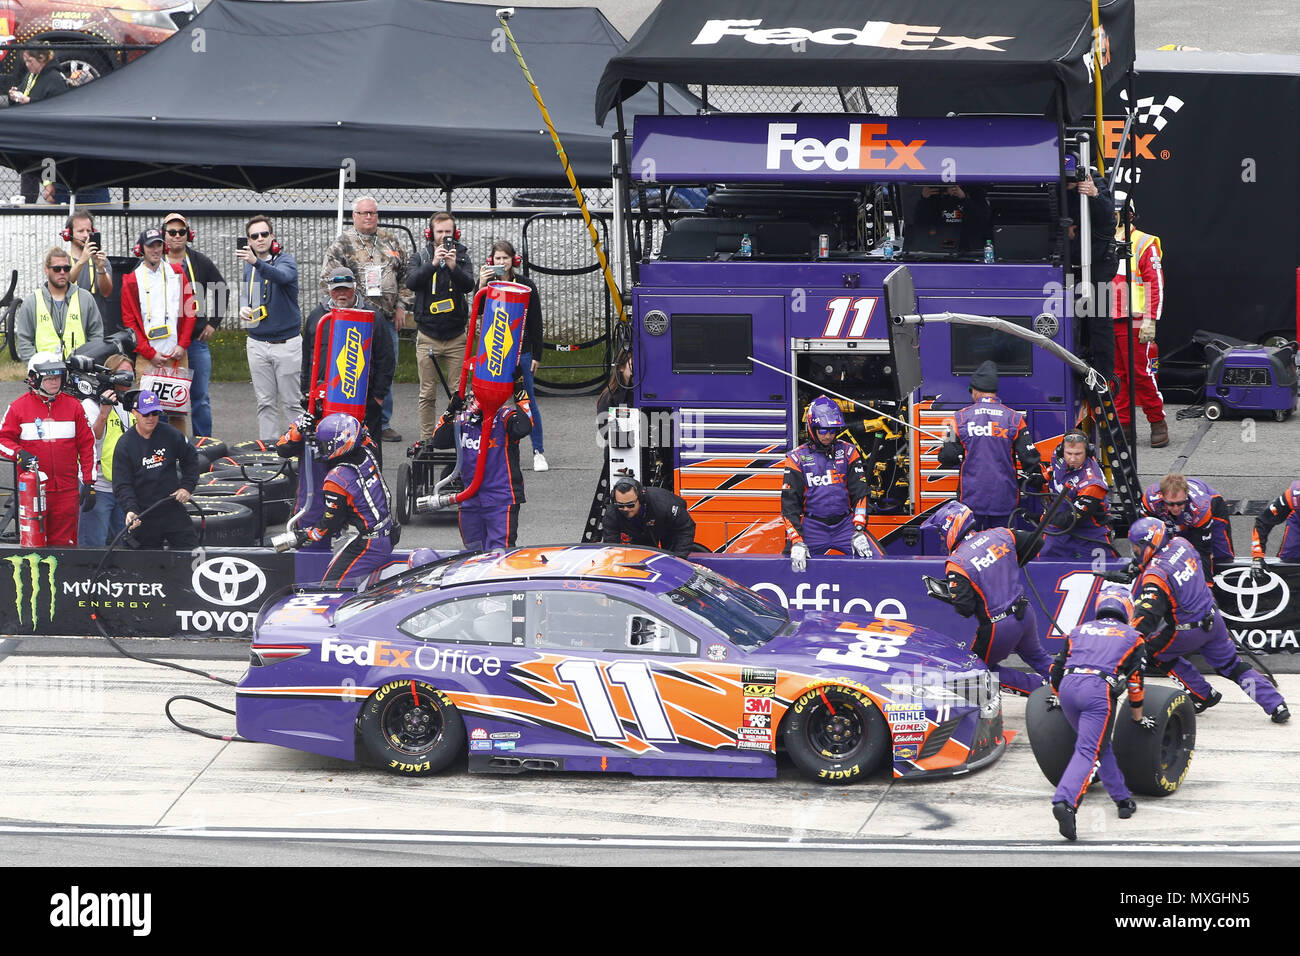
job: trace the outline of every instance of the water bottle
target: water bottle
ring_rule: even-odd
[[[882,247],[882,254],[885,259],[891,259],[894,257],[895,251],[894,241],[892,236],[887,236]]]
[[[752,257],[752,241],[749,234],[744,234],[739,248],[738,257],[745,258]]]
[[[993,263],[995,260],[995,255],[994,246],[992,240],[986,240],[984,251],[984,263]]]

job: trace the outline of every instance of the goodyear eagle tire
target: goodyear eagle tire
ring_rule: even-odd
[[[258,529],[255,515],[249,508],[218,498],[207,498],[197,495],[192,497],[187,507],[194,529],[200,537],[200,545],[206,547],[249,547],[257,544]],[[198,514],[200,506],[204,514]]]
[[[447,767],[457,756],[465,752],[466,735],[463,720],[458,710],[446,696],[426,682],[418,679],[402,679],[388,682],[376,690],[362,707],[359,723],[360,736],[367,753],[391,772],[413,776],[436,773]]]
[[[228,454],[234,456],[246,453],[255,452],[275,452],[276,441],[272,440],[246,440],[234,443],[230,445]]]
[[[1156,726],[1154,732],[1144,730],[1134,723],[1126,712],[1118,714],[1113,739],[1114,754],[1127,784],[1135,793],[1151,796],[1166,796],[1174,792],[1184,780],[1189,768],[1195,746],[1196,714],[1188,694],[1181,688],[1153,685],[1145,688],[1144,714],[1155,718]],[[1120,710],[1129,710],[1126,704]]]
[[[276,474],[274,469],[257,466],[251,466],[244,468],[222,464],[214,464],[211,469],[200,476],[200,481],[235,482],[253,487],[259,481],[263,486],[263,494],[266,500],[294,501],[297,490],[297,481],[288,471]]]
[[[1051,694],[1051,688],[1045,685],[1036,689],[1029,697],[1026,707],[1026,727],[1034,757],[1040,769],[1049,782],[1055,785],[1059,783],[1072,756],[1078,735],[1059,706],[1048,711],[1047,702]]]
[[[398,466],[394,503],[398,523],[402,525],[409,525],[411,516],[410,501],[410,487],[411,467],[409,463],[404,462]]]
[[[854,782],[865,778],[880,768],[889,755],[891,739],[888,725],[883,715],[866,694],[853,688],[841,686],[825,686],[809,690],[793,702],[783,722],[782,733],[786,750],[797,767],[807,775],[822,782],[840,784]]]
[[[256,517],[259,504],[257,487],[252,483],[232,480],[221,480],[221,476],[201,475],[194,493],[197,497],[216,498],[248,507]],[[273,496],[266,492],[261,503],[265,525],[284,524],[292,513],[292,503],[282,498]]]

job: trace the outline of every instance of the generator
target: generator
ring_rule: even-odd
[[[1217,422],[1227,411],[1248,416],[1269,413],[1279,422],[1292,415],[1297,405],[1297,380],[1296,357],[1298,344],[1294,341],[1279,345],[1231,345],[1221,340],[1213,339],[1204,343],[1209,363],[1206,377],[1204,414],[1207,419]]]

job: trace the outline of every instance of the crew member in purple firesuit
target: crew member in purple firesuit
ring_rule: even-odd
[[[1206,580],[1212,580],[1218,562],[1231,562],[1236,556],[1231,538],[1230,511],[1222,496],[1204,481],[1172,472],[1145,490],[1142,501],[1142,511],[1166,523],[1172,532],[1191,542],[1201,556]]]
[[[1019,499],[1016,459],[1030,477],[1027,487],[1035,491],[1042,489],[1041,455],[1032,440],[1024,415],[998,401],[998,369],[993,361],[984,361],[969,380],[972,404],[958,411],[949,427],[952,433],[937,453],[940,464],[947,468],[960,467],[958,499],[975,513],[978,531],[1007,525]]]
[[[373,455],[362,443],[363,426],[349,414],[334,413],[325,417],[315,429],[316,461],[332,464],[322,484],[324,508],[318,522],[295,532],[298,546],[326,540],[350,524],[359,534],[336,554],[326,570],[322,584],[337,584],[348,578],[364,577],[389,562],[400,532],[390,510],[388,491]]]
[[[1026,696],[1047,681],[1052,661],[1040,643],[1035,612],[1025,597],[1019,569],[1039,551],[1032,532],[999,527],[976,532],[974,515],[967,506],[957,501],[950,501],[941,506],[922,526],[938,531],[950,554],[945,570],[953,607],[964,617],[975,616],[979,624],[970,651],[983,660],[990,669],[998,672],[1003,689]],[[1028,674],[999,664],[1014,652],[1036,673]]]
[[[531,433],[533,425],[531,407],[521,371],[517,371],[514,381],[513,408],[508,402],[499,408],[484,436],[483,415],[473,396],[465,403],[457,395],[437,423],[432,439],[434,448],[454,448],[456,425],[459,430],[460,475],[467,488],[475,472],[479,453],[487,453],[482,482],[476,494],[459,504],[458,523],[465,550],[486,550],[515,547],[520,506],[525,501],[523,480],[519,462],[519,441]]]
[[[1117,557],[1108,523],[1107,483],[1099,464],[1090,453],[1090,444],[1085,433],[1074,430],[1065,434],[1051,458],[1050,490],[1052,498],[1064,491],[1065,497],[1054,513],[1045,535],[1041,556],[1050,560],[1090,560],[1098,556]]]
[[[884,549],[866,530],[866,507],[869,490],[861,456],[853,445],[835,437],[846,425],[838,405],[825,396],[819,396],[810,403],[804,415],[810,439],[792,450],[784,461],[781,506],[792,570],[797,573],[804,573],[809,555],[852,554],[858,557],[873,558],[884,556]]]
[[[1289,711],[1279,691],[1258,672],[1241,659],[1201,571],[1196,550],[1186,538],[1171,536],[1162,520],[1147,517],[1133,522],[1128,533],[1134,557],[1142,571],[1132,625],[1148,639],[1150,660],[1170,664],[1170,675],[1187,689],[1198,713],[1215,705],[1222,697],[1185,657],[1196,652],[1220,675],[1235,681],[1277,724],[1289,720]]]
[[[325,504],[323,486],[328,470],[326,463],[316,460],[315,443],[313,439],[315,425],[313,416],[308,412],[304,412],[290,426],[274,445],[275,452],[282,458],[299,460],[299,479],[294,513],[303,511],[309,492],[311,496],[310,507],[303,513],[298,522],[298,527],[307,528],[317,524],[324,510]],[[332,551],[332,542],[329,537],[316,541],[308,541],[297,549],[304,551]],[[378,447],[370,436],[369,430],[362,426],[360,444],[375,456]],[[303,478],[306,455],[311,457],[310,468],[312,479],[310,484]]]
[[[1054,793],[1052,809],[1061,834],[1068,840],[1076,840],[1076,812],[1097,771],[1122,820],[1132,817],[1137,807],[1112,751],[1111,738],[1119,696],[1127,690],[1132,720],[1153,733],[1156,720],[1143,716],[1143,671],[1146,655],[1146,641],[1129,623],[1134,608],[1128,590],[1120,584],[1104,586],[1097,600],[1095,620],[1079,625],[1069,634],[1051,669],[1051,689],[1077,737],[1074,751]]]
[[[1273,528],[1284,522],[1283,536],[1278,548],[1277,559],[1287,562],[1300,561],[1300,480],[1292,482],[1286,491],[1277,497],[1256,519],[1252,534],[1252,578],[1259,582],[1265,582],[1269,579],[1265,566],[1265,557],[1268,538]]]

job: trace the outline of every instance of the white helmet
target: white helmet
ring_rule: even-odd
[[[41,386],[43,378],[57,375],[60,379],[60,391],[66,383],[66,364],[61,354],[54,352],[36,352],[28,361],[26,382],[32,391],[48,395],[42,392]]]

